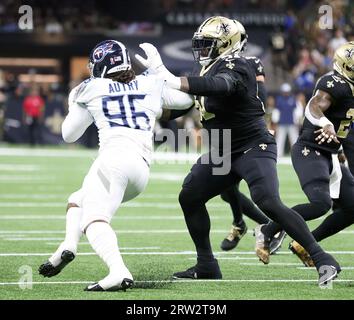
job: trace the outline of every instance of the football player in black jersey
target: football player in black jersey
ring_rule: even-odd
[[[222,192],[221,197],[225,202],[229,203],[233,216],[233,220],[230,232],[222,242],[220,246],[222,250],[228,251],[235,248],[244,235],[247,233],[247,227],[242,215],[244,214],[259,224],[265,224],[269,222],[269,220],[255,204],[247,197],[239,191],[239,185],[235,185]],[[264,83],[265,79],[264,66],[259,58],[252,56],[248,57],[244,56],[251,68],[255,72],[258,89],[258,95],[265,106],[266,102],[266,91]],[[240,52],[244,51],[246,47],[248,36],[244,27],[239,21],[234,20],[238,27],[241,33],[241,48]],[[271,254],[275,252],[280,246],[285,234],[283,230],[278,237],[273,237],[270,247]]]
[[[321,77],[317,82],[314,93],[305,110],[305,120],[298,140],[292,149],[292,162],[299,179],[302,188],[308,198],[309,203],[298,205],[292,208],[299,213],[306,220],[312,220],[325,214],[332,206],[332,199],[336,208],[313,233],[314,237],[319,241],[336,233],[354,223],[354,179],[347,167],[339,164],[337,153],[342,142],[350,155],[350,149],[345,140],[352,126],[354,115],[354,42],[348,42],[337,49],[334,55],[333,71]],[[261,239],[269,239],[282,228],[273,222],[261,227],[259,231]],[[311,265],[309,256],[297,242],[293,241],[290,245],[290,249],[299,256],[306,265]]]
[[[302,217],[293,210],[286,207],[280,199],[276,164],[277,152],[274,138],[268,131],[264,118],[264,106],[257,94],[258,87],[255,75],[244,57],[239,56],[241,45],[241,33],[233,20],[218,16],[210,18],[203,22],[193,37],[192,47],[195,58],[203,67],[199,76],[174,77],[163,65],[159,66],[168,86],[196,95],[196,103],[200,111],[203,125],[212,137],[217,131],[220,138],[219,148],[201,156],[185,179],[178,199],[183,211],[188,229],[197,250],[197,264],[183,272],[177,272],[172,276],[176,279],[182,278],[201,279],[221,279],[222,275],[217,261],[214,257],[209,239],[210,219],[206,207],[206,202],[243,179],[247,182],[252,199],[267,216],[281,225],[288,235],[300,243],[310,254],[320,275],[319,285],[327,283],[337,276],[341,268],[332,256],[324,252],[315,240]],[[223,156],[223,165],[230,160],[231,168],[227,174],[219,171],[221,165],[213,161],[216,152]],[[257,251],[257,255],[267,263],[270,259],[266,248]],[[225,151],[228,146],[222,138],[230,133],[229,150]]]

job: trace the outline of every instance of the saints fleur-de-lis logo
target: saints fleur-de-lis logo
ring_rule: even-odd
[[[334,82],[332,81],[327,81],[327,88],[335,87],[334,86]]]
[[[230,26],[229,25],[225,23],[222,23],[221,22],[220,27],[221,32],[225,34],[225,35],[229,34],[230,30]]]
[[[353,55],[354,53],[354,49],[352,48],[348,49],[345,50],[346,54],[346,56],[349,60]]]
[[[261,143],[263,144],[259,144],[259,146],[262,150],[266,150],[267,148],[267,144]]]
[[[225,66],[230,69],[233,69],[235,65],[235,64],[230,61],[231,62],[228,62]]]
[[[308,155],[310,152],[310,150],[305,147],[304,147],[302,151],[302,153],[304,156],[308,156]]]

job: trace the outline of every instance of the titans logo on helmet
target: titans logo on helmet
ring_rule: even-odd
[[[102,61],[107,54],[113,52],[112,48],[114,43],[112,42],[108,42],[96,48],[94,52],[93,51],[93,56],[94,62],[98,62]]]

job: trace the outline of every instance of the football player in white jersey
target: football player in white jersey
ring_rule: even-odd
[[[86,291],[110,291],[130,288],[133,284],[133,277],[124,263],[120,253],[115,232],[110,225],[110,221],[121,203],[132,199],[144,190],[148,180],[152,149],[153,130],[155,119],[161,116],[164,109],[168,119],[176,117],[194,104],[193,96],[166,87],[164,80],[156,75],[150,74],[149,70],[141,75],[135,76],[127,49],[122,43],[114,40],[108,40],[98,44],[91,52],[89,62],[91,77],[72,90],[69,96],[69,112],[62,126],[63,139],[69,143],[78,140],[93,121],[99,131],[99,154],[85,178],[81,189],[71,195],[68,200],[66,224],[66,238],[48,261],[39,267],[39,273],[46,277],[56,276],[75,257],[80,236],[85,233],[92,247],[109,268],[109,274],[103,279],[87,287]],[[153,60],[154,69],[162,62],[155,47],[150,44],[142,44],[141,47],[147,55],[147,59]]]

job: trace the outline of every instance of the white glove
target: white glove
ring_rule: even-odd
[[[145,67],[146,67],[149,74],[155,74],[162,78],[166,81],[166,84],[170,87],[174,89],[180,89],[181,85],[180,78],[175,76],[170,72],[166,68],[163,63],[160,55],[158,51],[155,46],[149,43],[143,43],[138,46],[145,52],[147,57],[146,59],[139,55],[140,54],[135,54],[135,58]]]
[[[146,59],[139,55],[140,54],[135,54],[136,59],[145,67],[147,68],[149,73],[151,74],[155,74],[166,71],[163,69],[166,69],[163,63],[159,53],[155,46],[149,43],[143,43],[139,45],[139,46],[145,53],[147,57]]]

